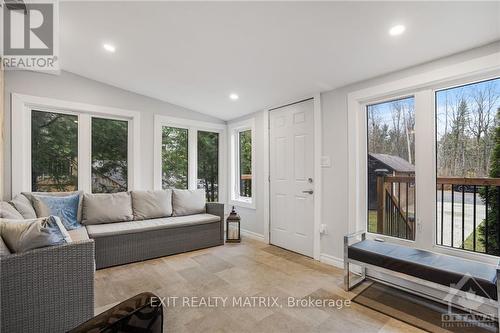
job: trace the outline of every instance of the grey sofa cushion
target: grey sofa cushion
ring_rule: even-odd
[[[14,206],[7,202],[0,202],[0,218],[16,220],[22,220],[23,216],[16,210]]]
[[[133,220],[132,202],[130,193],[126,192],[119,192],[121,193],[103,194],[84,194],[82,218],[82,224],[87,225],[127,221]]]
[[[6,256],[10,255],[11,253],[9,249],[6,245],[1,236],[0,239],[0,258]]]
[[[71,195],[75,194],[79,194],[79,202],[77,216],[77,220],[80,224],[82,220],[82,209],[83,195],[83,191],[73,191],[69,192],[22,192],[22,194],[28,198],[30,202],[34,205],[34,196],[36,195],[47,196],[54,196],[58,197],[60,196],[62,197]],[[36,217],[45,217],[39,215]]]
[[[10,202],[23,217],[25,219],[35,219],[37,218],[36,213],[33,207],[31,202],[26,196],[22,194],[18,194],[17,196],[13,198]]]
[[[174,189],[172,203],[173,201],[173,216],[180,216],[196,214],[205,213],[206,211],[205,190],[184,190]]]
[[[172,216],[172,190],[160,190],[158,191],[131,191],[132,201],[132,205],[134,217],[135,220],[141,220],[165,217]]]
[[[119,235],[122,234],[138,233],[148,231],[170,228],[185,227],[185,226],[203,224],[218,222],[220,221],[220,217],[215,215],[207,214],[198,214],[194,215],[163,218],[138,221],[115,223],[110,224],[90,225],[87,228],[88,233],[91,238]]]
[[[7,246],[12,253],[19,253],[38,248],[62,244],[71,242],[71,239],[59,218],[54,216],[30,220],[5,220],[0,221],[1,236]]]

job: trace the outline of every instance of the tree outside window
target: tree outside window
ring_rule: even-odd
[[[93,117],[92,123],[92,193],[108,193],[123,192],[128,190],[128,121],[99,118]]]
[[[198,152],[197,158],[198,168],[198,182],[197,187],[205,190],[207,202],[214,202],[218,201],[219,191],[218,172],[219,174],[219,134],[215,132],[198,131],[198,142],[197,146]]]
[[[32,170],[31,177],[32,191],[56,192],[61,191],[74,191],[78,189],[78,117],[75,115],[37,111],[32,111],[31,124],[31,138]]]
[[[188,189],[188,129],[164,126],[162,128],[162,188],[165,189],[171,188],[184,189]]]

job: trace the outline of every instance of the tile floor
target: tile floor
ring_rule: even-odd
[[[344,300],[350,300],[355,294],[343,292],[342,283],[342,270],[318,262],[294,253],[250,239],[245,239],[239,244],[232,244],[96,271],[95,298],[96,313],[103,311],[119,302],[143,291],[152,291],[160,297],[169,297],[170,305],[165,308],[165,332],[333,332],[365,333],[374,332],[423,332],[418,329],[392,318],[354,303],[348,304]],[[296,302],[302,300],[320,301],[320,306],[307,303],[300,307],[289,306],[289,300]],[[252,307],[254,300],[257,306]]]

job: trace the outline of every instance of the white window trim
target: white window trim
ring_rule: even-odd
[[[229,203],[235,206],[256,209],[256,171],[255,162],[256,158],[255,149],[255,118],[252,118],[231,124],[227,127],[230,134],[229,142],[230,160],[230,184]],[[239,185],[240,187],[239,176],[239,133],[246,130],[251,130],[252,150],[251,149],[252,157],[251,165],[252,181],[251,190],[253,196],[249,198],[240,196]]]
[[[197,188],[197,131],[206,131],[219,133],[219,168],[218,172],[219,190],[218,196],[219,202],[225,202],[226,194],[225,190],[226,158],[226,151],[225,147],[226,137],[226,125],[174,117],[155,114],[154,119],[154,188],[158,190],[162,189],[162,163],[161,159],[162,149],[162,127],[166,126],[171,127],[188,129],[188,189],[192,190]]]
[[[22,192],[30,192],[32,188],[31,179],[31,111],[33,110],[77,115],[79,123],[78,130],[78,189],[88,193],[91,193],[91,117],[126,120],[129,122],[128,131],[128,190],[140,189],[140,113],[136,111],[115,108],[62,100],[13,93],[11,97],[12,139],[12,197]]]
[[[376,237],[392,242],[437,252],[495,264],[498,258],[483,254],[440,246],[436,244],[436,200],[435,141],[435,127],[434,92],[439,87],[458,85],[475,81],[479,78],[492,77],[500,74],[500,52],[462,62],[390,82],[353,92],[348,95],[348,131],[349,171],[349,206],[349,232],[366,230],[367,220],[366,128],[366,104],[376,101],[392,99],[399,96],[415,96],[416,136],[416,188],[417,216],[416,241],[411,241],[375,234],[368,233],[367,237],[372,239]],[[417,161],[427,161],[421,164]]]

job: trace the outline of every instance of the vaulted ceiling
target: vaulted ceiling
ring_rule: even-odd
[[[227,120],[314,93],[335,88],[489,43],[500,39],[500,2],[212,2],[70,2],[60,3],[61,62],[63,69],[122,88],[183,106]],[[388,31],[394,24],[404,24],[407,32],[397,37],[389,36]],[[110,53],[103,49],[103,43],[109,43],[116,47],[116,52]],[[235,102],[228,97],[232,93],[239,94],[239,99]]]

